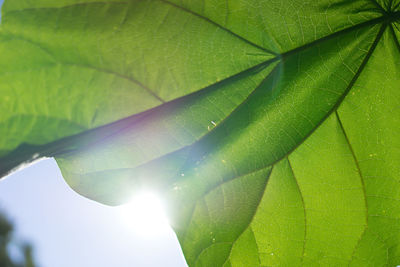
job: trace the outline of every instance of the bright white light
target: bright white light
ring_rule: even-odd
[[[128,226],[130,228],[138,234],[148,237],[162,235],[168,233],[170,230],[169,222],[165,213],[165,208],[162,202],[155,193],[145,191],[138,194],[128,203],[119,207],[121,216],[124,221]]]

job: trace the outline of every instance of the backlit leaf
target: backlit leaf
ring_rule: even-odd
[[[400,264],[400,0],[316,1],[298,1],[235,0],[223,1],[155,0],[151,1],[37,0],[9,0],[4,3],[0,37],[0,170],[3,175],[23,163],[45,156],[55,157],[68,184],[80,194],[105,204],[116,205],[126,202],[137,190],[147,186],[159,191],[168,202],[171,221],[179,239],[188,264],[194,266],[392,266]]]

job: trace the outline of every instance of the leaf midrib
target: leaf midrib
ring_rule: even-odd
[[[375,25],[382,21],[386,17],[382,17],[359,24],[353,26],[331,35],[324,37],[313,42],[292,50],[261,63],[249,69],[243,71],[226,79],[229,79],[237,75],[240,75],[259,68],[264,68],[274,62],[282,58],[282,62],[289,56],[302,51],[320,43],[336,37],[342,34],[346,34],[350,31],[371,25]],[[192,146],[214,131],[236,111],[240,107],[245,104],[254,92],[277,70],[279,65],[277,65],[249,94],[247,97],[221,120],[218,125],[202,135],[191,143],[174,150],[133,167],[131,169],[137,168],[145,165],[153,161],[164,157]],[[338,100],[336,104],[314,128],[291,150],[271,164],[265,167],[274,165],[277,162],[291,153],[311,135],[325,120],[338,107],[352,87],[362,70],[361,66],[365,65],[372,53],[371,48],[366,56],[368,59],[363,61],[358,72],[356,74],[345,91]],[[132,125],[122,130],[127,130],[134,125]],[[103,139],[98,141],[101,142],[105,140]],[[90,145],[91,146],[99,142],[97,142]],[[87,145],[84,149],[88,149]],[[375,39],[376,42],[380,40]],[[100,173],[103,171],[97,171]],[[381,29],[383,34],[383,30]],[[223,80],[222,82],[227,80]]]
[[[86,148],[90,145],[103,141],[134,126],[144,118],[156,111],[165,107],[181,101],[188,97],[201,93],[201,92],[214,86],[228,81],[240,75],[262,70],[272,63],[279,60],[283,60],[290,55],[295,54],[320,43],[361,28],[393,20],[393,17],[400,16],[400,11],[390,14],[392,15],[386,15],[367,21],[357,24],[311,42],[283,53],[249,68],[208,86],[197,91],[162,104],[159,106],[145,111],[93,129],[71,136],[56,140],[47,144],[39,146],[34,146],[30,145],[32,149],[37,148],[33,153],[40,153],[41,156],[53,157],[58,154],[69,146],[78,143],[80,139],[84,139],[87,135],[94,135],[93,142],[87,143],[84,147]],[[24,157],[24,160],[22,155],[17,155],[16,157],[8,156],[4,157],[2,161],[7,163],[5,167],[0,166],[0,177],[6,175],[9,171],[25,161],[29,161],[31,155]],[[172,153],[180,150],[192,145],[200,140],[210,132],[208,132],[201,136],[191,144],[171,152]],[[228,114],[224,119],[225,121],[238,107]],[[17,10],[8,13],[23,11],[21,10]],[[113,127],[117,125],[123,125],[120,127]],[[215,130],[219,125],[210,130]],[[257,85],[250,94],[258,87]],[[237,106],[243,105],[243,101],[242,103]],[[74,149],[76,152],[78,149]],[[126,2],[118,2],[122,3]]]
[[[392,33],[395,44],[399,51],[400,53],[400,43],[399,39],[398,39],[392,24],[390,26],[391,33]]]
[[[282,157],[277,160],[264,168],[273,167],[278,162],[289,155],[299,147],[319,127],[332,113],[336,111],[355,83],[363,70],[376,47],[380,40],[387,26],[386,22],[381,27],[375,39],[363,61],[357,71],[349,85],[336,104],[316,126],[312,130],[309,134],[290,151]],[[346,135],[345,134],[344,129],[340,122],[343,132],[350,148],[358,170],[360,177],[362,181],[365,202],[366,208],[368,207],[366,201],[366,196],[364,183],[358,163],[358,162],[350,143]],[[298,188],[301,196],[303,205],[304,215],[305,217],[305,209],[303,197],[300,188]],[[298,184],[294,174],[293,169],[288,158],[289,165],[296,183]],[[240,233],[237,239],[232,242],[231,250],[235,243],[242,233]],[[253,216],[244,231],[250,226],[254,216]],[[303,247],[303,253],[302,258],[303,260],[305,249],[305,241]],[[258,208],[256,208],[253,214],[256,214]],[[264,191],[264,193],[268,184],[267,182]],[[233,177],[231,181],[238,177]],[[205,196],[204,193],[201,198]],[[242,177],[243,173],[239,176]],[[214,189],[219,186],[217,186],[212,189]],[[261,203],[259,201],[258,205]],[[361,238],[364,233],[362,233]],[[367,214],[366,217],[368,218]],[[367,218],[367,224],[368,220]]]

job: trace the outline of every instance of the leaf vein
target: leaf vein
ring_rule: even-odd
[[[304,229],[303,244],[301,260],[301,265],[303,264],[305,252],[305,248],[307,239],[307,216],[304,198],[298,182],[298,180],[295,175],[292,165],[290,162],[289,158],[287,157],[288,164],[292,174],[292,176],[294,180],[297,187],[298,191],[299,192],[303,208],[304,220]]]
[[[364,202],[366,215],[365,213],[365,225],[363,231],[358,240],[352,252],[351,257],[349,261],[349,265],[351,263],[360,244],[362,239],[366,232],[368,227],[368,206],[366,192],[365,184],[361,170],[360,166],[353,148],[351,144],[348,136],[346,132],[344,127],[337,110],[336,109],[335,114],[335,115],[343,135],[350,150],[359,175],[362,186],[363,192]]]
[[[186,8],[173,3],[167,0],[159,0],[159,1],[172,6],[183,11],[193,15],[225,31],[239,39],[259,49],[271,54],[276,55],[277,55],[277,53],[271,50],[265,48],[235,33],[229,29],[221,25],[202,15],[192,11]]]

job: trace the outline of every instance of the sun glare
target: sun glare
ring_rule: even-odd
[[[129,228],[133,230],[137,234],[143,235],[149,237],[162,235],[169,231],[170,226],[167,218],[164,205],[160,198],[153,192],[146,191],[138,194],[128,203],[124,205],[119,206],[120,212],[122,218]]]

